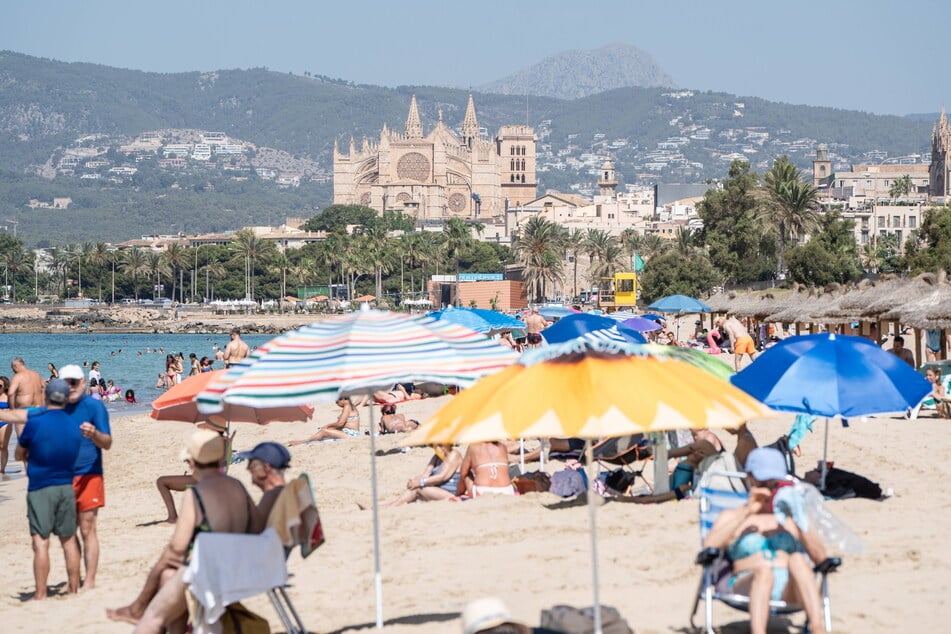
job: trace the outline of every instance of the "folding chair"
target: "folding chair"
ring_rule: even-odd
[[[288,575],[285,560],[295,546],[301,546],[301,556],[306,557],[324,542],[324,536],[308,474],[303,474],[287,484],[278,497],[268,519],[268,528],[259,535],[216,533],[202,533],[198,535],[186,579],[200,607],[197,620],[198,626],[215,624],[230,604],[265,592],[287,634],[306,634],[307,630],[286,591]]]
[[[745,595],[732,593],[727,590],[727,583],[732,573],[732,564],[725,549],[705,548],[697,555],[696,563],[702,567],[701,579],[690,617],[690,625],[696,630],[702,629],[694,623],[700,601],[704,602],[704,624],[703,631],[707,634],[714,634],[713,621],[713,601],[719,601],[737,610],[749,611],[749,598]],[[740,472],[708,471],[702,478],[699,486],[700,534],[702,544],[721,511],[738,507],[746,504],[748,497],[744,482],[746,474]],[[841,565],[841,558],[829,558],[813,567],[817,575],[823,608],[825,631],[831,631],[831,606],[827,576]],[[770,615],[788,615],[802,611],[802,606],[782,600],[769,600]],[[804,627],[804,633],[809,633],[809,622]]]
[[[644,434],[636,434],[627,436],[608,438],[592,446],[592,457],[603,466],[607,463],[620,466],[625,472],[623,479],[615,475],[620,482],[629,483],[624,488],[629,490],[640,477],[649,492],[653,492],[653,484],[643,476],[647,463],[652,457],[652,449]],[[618,491],[623,494],[627,491]]]

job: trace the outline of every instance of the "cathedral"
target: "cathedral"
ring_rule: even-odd
[[[946,202],[951,202],[951,129],[946,112],[943,108],[939,120],[933,129],[932,138],[932,157],[929,178],[929,192],[932,197],[942,198]]]
[[[504,125],[494,139],[484,138],[480,131],[473,99],[470,94],[460,136],[443,122],[441,110],[435,127],[425,136],[414,94],[403,132],[391,131],[384,125],[378,142],[363,141],[359,150],[351,137],[348,153],[342,153],[335,141],[333,157],[333,204],[360,204],[382,211],[399,211],[412,216],[422,223],[456,217],[468,219],[486,219],[503,215],[507,207],[522,205],[536,199],[536,141],[534,130],[526,125]]]

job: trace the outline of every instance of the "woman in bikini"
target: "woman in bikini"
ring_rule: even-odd
[[[786,476],[785,459],[780,451],[769,448],[758,448],[750,453],[747,463],[750,490],[747,504],[737,508],[725,510],[719,514],[703,544],[704,548],[726,548],[734,567],[728,583],[729,591],[749,597],[750,630],[752,634],[766,634],[770,600],[785,600],[802,606],[812,626],[818,629],[824,621],[819,592],[811,562],[820,563],[826,559],[825,549],[814,530],[800,529],[801,519],[774,511],[777,490],[782,487],[785,495],[795,495],[793,486],[783,486]]]
[[[396,433],[409,432],[414,430],[419,426],[419,422],[414,419],[406,419],[404,415],[396,412],[396,403],[389,403],[381,406],[381,414],[380,423],[381,433]]]
[[[503,442],[490,442],[476,443],[469,445],[460,470],[462,476],[457,487],[457,495],[468,493],[472,497],[490,494],[515,495],[515,490],[509,474],[508,450]]]
[[[396,499],[383,506],[390,507],[420,501],[433,501],[449,499],[455,495],[460,477],[460,469],[463,459],[462,455],[451,445],[435,445],[434,454],[420,475],[409,480],[406,485],[406,491]]]
[[[315,441],[331,439],[341,439],[359,436],[359,415],[349,398],[339,398],[336,403],[342,409],[337,420],[318,429],[314,435],[306,439],[294,440],[287,443],[289,447]]]

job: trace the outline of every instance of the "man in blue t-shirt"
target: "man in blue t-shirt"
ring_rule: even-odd
[[[65,410],[77,425],[83,437],[76,465],[73,483],[86,573],[82,585],[83,591],[94,588],[100,550],[97,531],[97,510],[105,504],[102,456],[102,449],[108,450],[112,443],[111,431],[107,409],[101,400],[97,400],[86,394],[86,383],[84,371],[77,365],[67,365],[60,369],[60,377],[68,383],[70,390]]]
[[[79,427],[64,410],[70,391],[69,385],[62,379],[52,379],[45,389],[47,409],[31,411],[19,436],[16,459],[27,461],[28,488],[27,508],[34,553],[35,600],[45,599],[47,595],[47,583],[50,567],[49,550],[50,534],[54,532],[59,538],[65,554],[69,593],[78,593],[80,569],[80,552],[76,537],[77,521],[75,497],[72,485],[82,437]]]

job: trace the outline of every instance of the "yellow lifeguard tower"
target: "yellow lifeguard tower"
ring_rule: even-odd
[[[637,286],[637,272],[616,272],[612,278],[602,278],[611,287],[607,290],[600,290],[598,297],[598,307],[605,312],[613,312],[618,310],[631,309],[636,307],[638,291]]]

